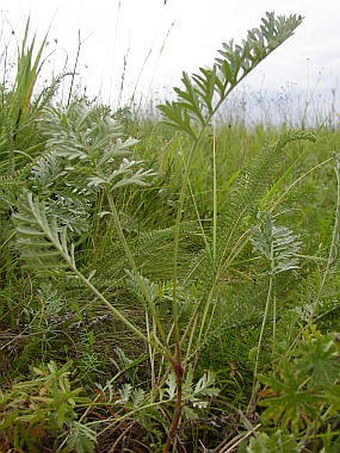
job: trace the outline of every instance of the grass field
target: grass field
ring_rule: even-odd
[[[214,67],[201,70],[195,76],[184,75],[182,88],[175,88],[176,100],[159,105],[160,117],[137,114],[125,107],[113,113],[110,108],[74,94],[66,106],[56,103],[59,78],[33,97],[45,43],[36,54],[27,32],[18,57],[17,78],[13,87],[1,86],[0,133],[0,452],[159,452],[335,452],[339,450],[339,340],[340,130],[321,123],[315,129],[290,129],[285,125],[255,124],[247,127],[240,117],[214,122],[216,111],[245,76],[292,34],[302,20],[294,15],[287,18],[267,14],[261,29],[251,31],[239,48],[226,45]]]

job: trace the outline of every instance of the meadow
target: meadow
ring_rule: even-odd
[[[127,107],[116,110],[71,91],[67,102],[59,103],[57,93],[64,76],[57,77],[36,93],[45,44],[29,40],[29,21],[18,55],[14,85],[0,84],[0,452],[242,452],[337,452],[340,448],[339,342],[340,131],[325,121],[312,128],[258,123],[249,127],[239,116],[220,116],[225,101],[248,74],[292,35],[303,19],[294,15],[286,17],[267,12],[258,29],[252,29],[240,44],[224,43],[212,67],[206,67],[191,75],[184,73],[181,87],[174,87],[174,100],[160,103],[157,115],[144,115]]]

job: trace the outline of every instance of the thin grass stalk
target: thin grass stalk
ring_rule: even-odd
[[[121,440],[123,439],[132,428],[135,424],[135,422],[131,422],[122,432],[117,438],[110,448],[109,452],[107,453],[114,453],[116,450],[116,448]]]
[[[247,207],[244,207],[244,208],[240,213],[238,217],[234,223],[224,247],[223,251],[221,255],[220,263],[220,267],[224,262],[227,261],[225,258],[229,245],[238,225],[240,221],[243,217],[244,213],[245,212]],[[234,251],[235,247],[235,245],[233,249]],[[229,258],[231,254],[230,252],[229,256]]]
[[[81,43],[80,30],[78,30],[78,43],[76,56],[74,66],[71,77],[70,87],[68,96],[67,105],[68,106],[69,106],[72,98],[74,84],[76,72],[79,60],[82,42]]]
[[[193,189],[190,180],[188,180],[188,186],[191,198],[194,208],[195,212],[199,225],[199,226],[203,239],[207,253],[210,253],[209,243],[205,232],[203,226],[202,221],[200,217],[198,208]],[[183,158],[183,163],[185,169],[185,162]]]
[[[226,269],[238,255],[246,244],[248,239],[247,237],[250,231],[248,230],[242,234],[238,240],[230,253],[228,258],[224,262],[223,259],[228,245],[226,245],[221,258],[219,266],[216,270],[214,280],[210,288],[209,294],[206,301],[204,308],[203,316],[200,324],[200,328],[196,345],[196,349],[198,350],[202,347],[202,342],[203,334],[205,335],[209,332],[209,327],[205,331],[205,328],[208,317],[210,306],[212,302],[216,287],[221,276]],[[208,322],[208,326],[211,324],[214,311],[214,309]],[[231,232],[229,238],[227,244],[232,234]],[[199,310],[202,306],[199,304]],[[234,252],[235,250],[239,253]],[[192,336],[194,333],[192,331]],[[232,253],[234,253],[233,257]]]
[[[5,129],[7,150],[8,156],[8,161],[6,166],[5,164],[5,172],[9,171],[9,174],[13,174],[15,171],[15,147],[13,133],[12,125],[8,116],[6,116],[5,119]],[[3,172],[1,168],[1,173]]]
[[[254,427],[251,427],[244,435],[243,433],[236,436],[230,441],[220,450],[219,449],[219,453],[228,453],[235,452],[235,448],[256,432],[262,425],[261,422]]]
[[[259,209],[260,211],[265,210],[265,205],[266,203],[271,197],[275,192],[281,183],[285,181],[285,180],[297,165],[302,159],[305,155],[306,153],[304,150],[297,158],[278,180],[273,185],[264,197],[262,198]]]
[[[124,90],[126,73],[127,69],[128,59],[130,51],[130,47],[129,46],[125,54],[124,55],[123,64],[123,68],[121,77],[121,81],[120,86],[118,98],[118,108],[120,108],[122,99],[123,92]]]
[[[112,91],[113,80],[113,76],[115,65],[115,57],[117,41],[118,31],[119,20],[120,18],[121,6],[122,0],[119,0],[116,13],[114,14],[116,15],[115,28],[113,43],[112,57],[110,74],[111,74],[110,80],[109,93],[108,101],[108,105],[112,105],[111,101]]]
[[[94,285],[76,268],[72,266],[72,270],[76,275],[91,291],[93,293],[106,305],[113,314],[117,317],[135,334],[142,340],[148,345],[150,340],[149,341],[148,337],[143,334],[138,327],[133,324],[117,309],[112,305]],[[163,353],[163,348],[161,348],[154,342],[151,343],[155,346],[159,351]]]
[[[277,315],[277,302],[276,295],[274,295],[273,300],[273,339],[274,341],[276,337],[276,333]]]
[[[138,86],[146,65],[152,53],[153,49],[151,47],[145,57],[140,70],[137,76],[136,81],[132,95],[130,100],[130,104],[129,107],[131,108],[133,106],[135,99]]]
[[[273,287],[274,279],[274,260],[273,241],[271,247],[271,256],[270,260],[271,264],[271,268],[269,276],[269,280],[267,294],[265,308],[258,342],[255,359],[254,372],[253,380],[252,393],[250,401],[248,406],[248,410],[250,413],[254,409],[256,402],[256,396],[258,381],[257,379],[260,354],[264,335],[265,328],[267,321],[270,303],[272,296]]]
[[[190,331],[190,336],[186,350],[185,363],[189,363],[193,356],[190,356],[191,349],[193,345],[194,337],[196,333],[196,330],[199,318],[199,313],[203,303],[206,294],[202,294],[200,300],[197,304],[193,314],[190,320],[186,326],[185,330],[181,338],[181,345],[183,345]],[[196,349],[195,354],[199,350],[198,341],[196,341],[195,348]]]
[[[112,194],[108,192],[107,197],[111,211],[118,234],[123,246],[125,252],[131,266],[136,279],[137,280],[142,291],[145,299],[155,321],[158,330],[162,340],[163,346],[167,351],[167,355],[169,358],[169,353],[167,339],[163,327],[159,318],[156,312],[154,304],[150,297],[149,293],[141,276],[138,270],[137,266],[130,249],[125,237],[118,214],[113,198]]]
[[[315,304],[315,309],[319,306],[322,295],[326,282],[326,281],[331,269],[331,267],[336,258],[338,253],[338,249],[340,241],[340,154],[336,159],[336,164],[334,168],[335,173],[336,177],[337,187],[337,200],[335,212],[335,217],[331,245],[329,251],[327,263],[322,279],[316,299]]]
[[[98,246],[98,242],[101,216],[97,214],[101,214],[103,204],[104,196],[104,195],[103,191],[100,191],[100,192],[97,199],[97,207],[96,211],[97,213],[96,222],[93,240],[93,251],[92,253],[93,257],[93,261],[95,264],[97,260]],[[107,229],[107,231],[110,231],[110,225]]]
[[[98,437],[104,433],[109,430],[114,426],[118,424],[131,417],[132,418],[138,413],[143,411],[147,411],[148,409],[160,407],[169,403],[174,400],[170,399],[165,399],[161,401],[153,402],[139,407],[121,416],[117,415],[111,423],[107,423],[109,420],[102,421],[102,420],[90,422],[86,425],[95,427],[101,424],[105,423],[107,425],[98,433]]]
[[[189,330],[191,330],[191,332],[186,350],[185,362],[187,363],[189,362],[190,352],[193,344],[194,336],[195,333],[198,320],[199,309],[199,305],[198,305],[192,317],[192,322],[189,322],[185,331],[181,339],[181,344],[183,344],[187,335],[188,335]]]
[[[322,167],[335,159],[334,158],[333,156],[316,165],[302,175],[298,178],[291,184],[289,186],[280,196],[274,203],[270,209],[268,209],[269,212],[273,212],[282,201],[289,192],[299,183],[304,179],[311,174],[316,170]]]
[[[230,252],[227,258],[225,259],[224,264],[222,269],[224,271],[229,267],[231,266],[233,262],[238,256],[241,252],[248,242],[248,238],[251,231],[249,227],[247,230],[243,232],[241,236],[239,237],[234,246]]]
[[[152,349],[151,345],[149,341],[148,346],[149,360],[150,364],[151,380],[152,389],[156,389],[155,371],[154,354],[153,347]],[[150,324],[148,310],[145,313],[145,319],[147,335],[147,336],[150,342],[151,337]]]
[[[250,231],[249,229],[242,234],[232,250],[229,256],[225,262],[221,262],[220,266],[216,270],[215,276],[205,303],[204,311],[202,319],[200,323],[200,329],[197,341],[195,346],[196,348],[195,355],[202,345],[202,340],[204,329],[208,316],[210,306],[219,280],[222,274],[225,270],[239,254],[247,242]],[[186,327],[181,339],[181,344],[183,344],[190,330],[191,331],[186,354],[186,362],[189,362],[190,351],[193,344],[193,341],[197,326],[198,318],[198,314],[204,302],[205,296],[203,293],[199,303],[196,306],[194,313]],[[208,325],[205,334],[209,331],[209,327],[212,321],[213,311],[210,317]],[[238,253],[234,253],[235,249]]]
[[[196,345],[196,351],[200,349],[202,345],[202,339],[206,322],[207,320],[208,315],[210,306],[212,302],[215,289],[216,286],[219,278],[219,273],[216,273],[213,284],[211,286],[207,300],[204,306],[204,310],[201,322],[200,321],[199,332]]]
[[[185,331],[182,336],[181,340],[181,344],[183,344],[190,330],[190,335],[186,353],[186,362],[189,362],[192,357],[197,355],[203,344],[202,340],[204,328],[208,315],[209,309],[213,299],[218,282],[220,278],[222,269],[217,270],[215,275],[214,280],[210,288],[208,296],[207,296],[202,319],[200,323],[200,328],[199,332],[198,337],[195,344],[195,352],[190,356],[191,349],[193,345],[194,335],[195,337],[199,317],[199,313],[205,300],[205,294],[202,294],[201,298],[199,302],[196,306],[194,313],[191,319],[186,327]],[[211,314],[208,324],[210,326],[213,316],[215,309],[214,309]],[[210,329],[207,329],[206,333]]]
[[[212,148],[213,170],[213,260],[215,266],[216,260],[216,256],[217,234],[217,181],[216,158],[216,125],[214,125],[213,130],[213,144]]]

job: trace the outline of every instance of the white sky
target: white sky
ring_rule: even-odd
[[[167,0],[165,7],[161,0],[0,0],[1,19],[2,29],[9,31],[11,23],[19,40],[27,15],[31,14],[31,31],[38,31],[38,37],[43,37],[51,22],[49,49],[57,49],[49,59],[49,67],[57,72],[62,69],[67,54],[69,68],[73,67],[78,41],[78,29],[83,41],[79,68],[82,89],[86,84],[88,95],[100,95],[105,102],[117,102],[123,73],[125,74],[123,98],[128,99],[136,87],[138,77],[137,92],[147,97],[170,91],[172,84],[178,84],[182,70],[195,71],[199,66],[210,65],[221,43],[233,38],[237,41],[245,37],[247,30],[257,26],[265,12],[274,10],[280,14],[296,13],[305,16],[305,20],[292,37],[263,63],[246,81],[247,86],[260,90],[279,90],[283,86],[289,86],[295,89],[326,92],[335,89],[337,94],[340,88],[340,0],[249,0]],[[4,36],[0,39],[1,47],[4,42]]]

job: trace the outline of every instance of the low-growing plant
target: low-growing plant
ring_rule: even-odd
[[[338,415],[340,404],[338,388],[339,384],[339,344],[334,334],[322,334],[311,324],[302,330],[302,338],[291,352],[290,357],[282,359],[276,367],[276,371],[268,376],[260,375],[259,380],[266,386],[261,392],[259,405],[266,408],[261,415],[262,422],[274,431],[278,429],[281,434],[296,445],[297,451],[305,451],[306,447],[314,451],[320,451],[331,442],[335,446],[334,440],[339,439],[338,422]],[[256,441],[251,441],[251,445],[261,445],[261,437]],[[268,450],[267,443],[269,439],[267,436],[265,444]]]
[[[0,432],[1,446],[8,449],[14,448],[23,451],[36,451],[36,449],[51,446],[51,437],[55,449],[60,443],[57,438],[67,438],[67,452],[75,448],[80,452],[92,452],[96,440],[95,433],[89,428],[77,421],[79,417],[75,409],[86,406],[91,400],[81,395],[82,391],[80,387],[72,389],[71,374],[72,363],[70,362],[59,368],[55,362],[51,361],[46,366],[33,368],[34,377],[30,380],[19,381],[6,390],[0,391]]]

